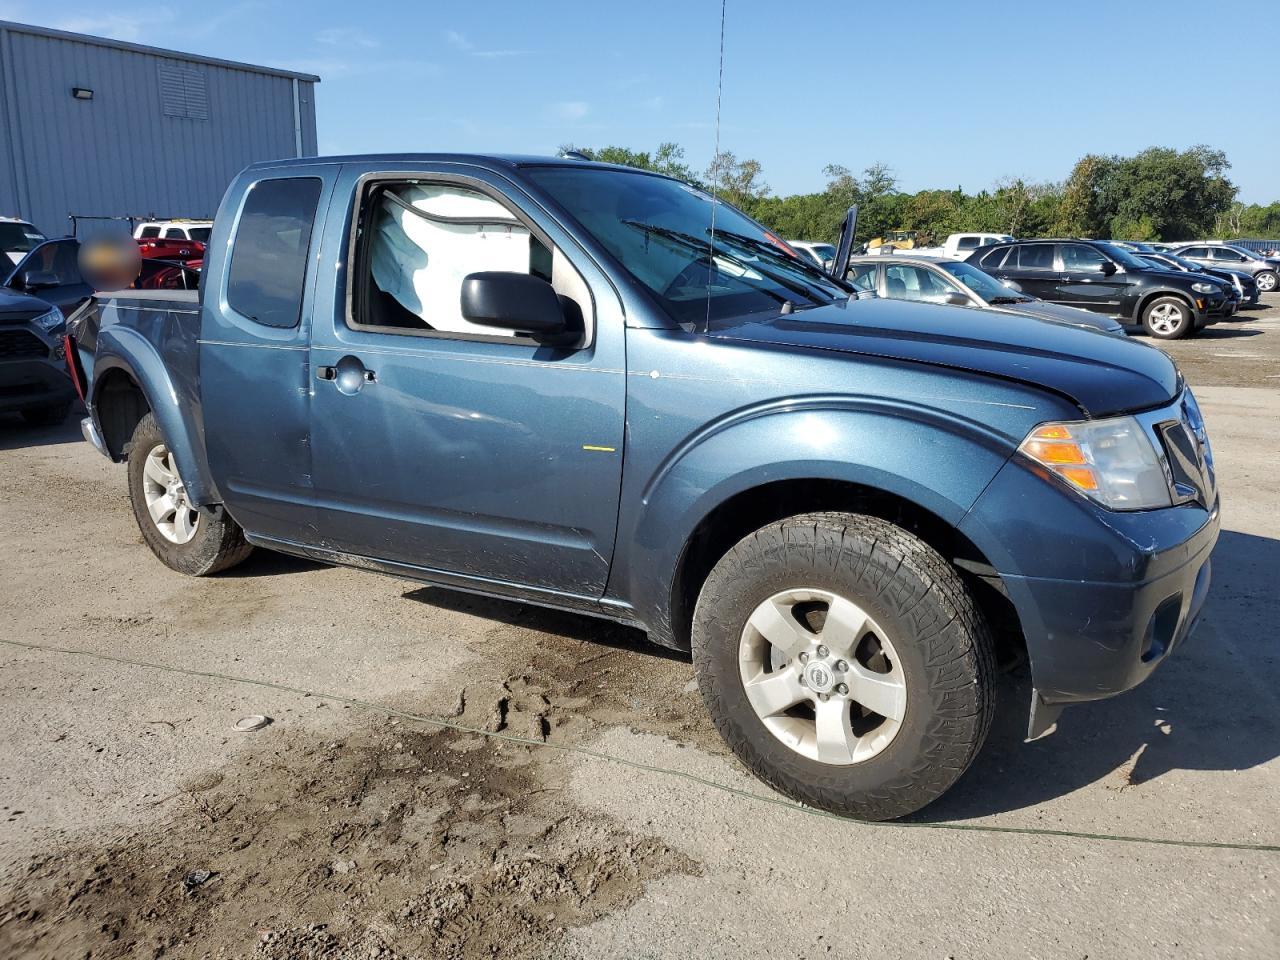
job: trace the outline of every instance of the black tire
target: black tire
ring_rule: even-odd
[[[1181,339],[1191,333],[1195,328],[1194,314],[1189,303],[1180,297],[1171,295],[1156,296],[1144,307],[1141,319],[1145,331],[1154,338],[1165,340]],[[1182,318],[1172,329],[1167,329],[1157,321],[1162,310],[1177,310]]]
[[[164,536],[148,511],[144,490],[143,472],[147,456],[158,447],[165,445],[165,439],[152,414],[148,413],[139,423],[127,448],[127,463],[129,498],[143,539],[157,557],[167,566],[176,571],[193,576],[206,576],[226,570],[245,560],[254,549],[245,540],[240,527],[223,511],[200,511],[193,538],[184,543],[175,543]]]
[[[705,703],[721,735],[745,765],[764,782],[798,801],[834,813],[866,820],[893,820],[918,810],[945,793],[969,766],[986,738],[994,712],[996,667],[991,632],[956,570],[927,544],[886,520],[855,514],[819,513],[793,517],[769,525],[744,538],[723,557],[709,575],[696,604],[691,638],[695,670]],[[753,610],[784,590],[818,589],[853,600],[892,636],[906,684],[906,708],[897,732],[878,754],[847,765],[828,764],[791,749],[769,730],[749,702],[739,667],[739,646]]]
[[[33,426],[47,427],[60,425],[65,421],[71,410],[71,402],[67,401],[57,404],[25,409],[21,411],[23,417],[26,422]]]
[[[1275,271],[1265,270],[1258,273],[1255,277],[1260,292],[1265,293],[1275,292],[1277,288],[1277,282],[1280,278]]]

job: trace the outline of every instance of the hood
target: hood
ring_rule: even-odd
[[[0,324],[22,323],[49,312],[52,307],[49,303],[40,299],[5,288],[0,287]]]
[[[1174,363],[1159,349],[1091,329],[1028,317],[1022,322],[1012,322],[1010,315],[998,311],[880,299],[866,299],[839,303],[761,320],[760,315],[719,322],[709,334],[713,337],[793,346],[940,366],[1017,381],[1067,396],[1092,418],[1156,407],[1174,399],[1181,379]]]
[[[1156,277],[1168,281],[1178,281],[1178,285],[1185,285],[1195,281],[1192,274],[1177,270],[1170,269],[1161,267],[1163,268],[1144,268],[1141,272],[1145,275]]]
[[[1112,318],[1085,309],[1056,304],[1039,300],[1032,300],[1027,302],[1011,304],[999,304],[992,308],[1004,312],[1026,315],[1046,320],[1113,333],[1123,334],[1124,330],[1123,326]]]

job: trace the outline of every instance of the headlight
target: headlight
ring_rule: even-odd
[[[1132,417],[1119,417],[1107,420],[1042,424],[1034,429],[1019,447],[1019,452],[1056,475],[1078,492],[1112,510],[1137,510],[1172,506],[1172,499],[1166,474],[1154,445],[1139,423]]]
[[[51,308],[48,312],[37,317],[30,321],[46,333],[50,332],[65,323],[64,317],[59,308],[55,307]]]
[[[1206,282],[1196,282],[1192,284],[1192,290],[1198,293],[1207,294],[1216,292],[1220,289],[1217,285]]]

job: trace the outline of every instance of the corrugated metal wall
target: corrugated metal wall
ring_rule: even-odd
[[[129,215],[211,218],[229,181],[250,162],[298,155],[295,125],[295,83],[302,156],[314,156],[317,149],[313,83],[309,80],[86,38],[0,24],[0,215],[16,215],[30,220],[52,237],[69,232],[68,214]],[[74,99],[72,87],[93,89],[93,100]]]

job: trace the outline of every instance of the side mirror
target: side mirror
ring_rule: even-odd
[[[564,307],[551,285],[541,278],[532,275],[512,272],[484,271],[469,274],[464,278],[461,289],[461,313],[465,319],[475,324],[544,336],[555,336],[566,332],[567,322]]]
[[[971,305],[971,299],[965,294],[958,291],[953,291],[946,294],[944,298],[944,303],[952,305],[966,306]]]
[[[1016,281],[1012,280],[1004,280],[1002,285],[1014,292],[1021,293],[1022,289],[1021,285]]]
[[[1105,276],[1113,276],[1117,271],[1117,267],[1112,261],[1104,261],[1100,266],[1100,272]]]
[[[56,274],[50,271],[31,269],[23,272],[19,280],[23,290],[30,291],[53,288],[59,286],[59,280]]]

